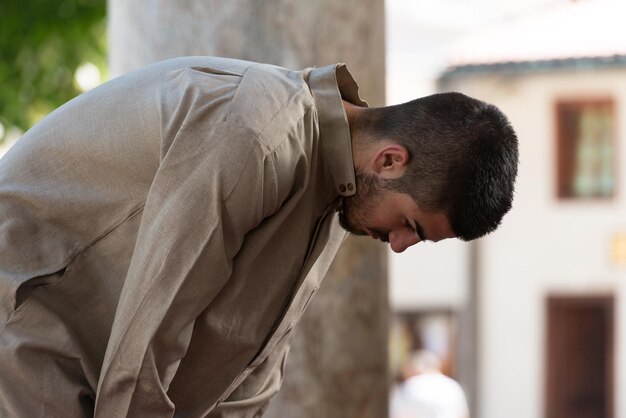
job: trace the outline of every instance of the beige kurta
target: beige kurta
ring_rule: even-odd
[[[354,193],[354,172],[348,126],[341,99],[361,105],[356,84],[342,64],[298,72],[267,65],[218,58],[190,57],[161,62],[108,82],[61,107],[25,134],[0,162],[0,417],[41,417],[248,417],[257,416],[279,387],[291,332],[324,276],[345,234],[337,225],[335,211],[340,198]]]

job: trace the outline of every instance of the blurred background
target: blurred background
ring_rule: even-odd
[[[270,416],[301,417],[383,417],[402,386],[411,357],[419,350],[427,350],[440,358],[440,372],[461,383],[473,418],[626,418],[626,308],[622,302],[626,289],[626,171],[622,166],[626,153],[626,47],[625,4],[616,0],[417,0],[319,1],[320,7],[301,1],[181,1],[179,6],[167,1],[39,0],[3,0],[0,6],[0,155],[40,118],[79,93],[138,66],[170,56],[197,54],[225,55],[299,68],[345,60],[362,84],[364,98],[375,105],[395,104],[440,91],[458,91],[498,105],[509,117],[519,136],[521,161],[515,205],[498,232],[470,244],[454,241],[422,245],[398,255],[375,243],[349,242],[326,288],[331,289],[310,307],[312,319],[302,325],[303,340],[292,353],[293,366],[308,376],[288,380]],[[376,268],[364,272],[349,268],[357,251],[377,255]],[[316,396],[319,387],[328,387],[334,393]],[[374,390],[370,382],[380,382],[385,391]],[[336,322],[344,324],[330,340]],[[331,33],[320,40],[309,33]],[[344,404],[362,405],[348,411]],[[311,343],[311,336],[319,337],[318,345]],[[333,371],[325,377],[319,368]]]
[[[0,143],[5,149],[19,138],[23,132],[44,116],[81,92],[96,86],[107,78],[106,57],[106,0],[100,0],[28,1],[4,0],[0,5]]]
[[[415,347],[432,349],[444,358],[445,371],[461,381],[478,417],[626,417],[625,316],[623,301],[626,270],[625,150],[626,48],[625,3],[617,1],[538,1],[533,2],[445,1],[388,2],[387,101],[394,102],[437,91],[459,91],[498,105],[509,117],[519,136],[521,162],[514,207],[497,233],[469,245],[455,241],[425,246],[416,252],[390,256],[390,299],[394,314],[391,344],[392,370],[402,364],[407,352]]]

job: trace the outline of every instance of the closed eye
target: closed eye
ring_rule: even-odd
[[[423,233],[421,233],[421,227],[418,227],[416,222],[412,220],[408,219],[407,219],[405,223],[405,226],[410,230],[416,234],[420,240],[420,241],[424,241],[428,240],[423,236]]]

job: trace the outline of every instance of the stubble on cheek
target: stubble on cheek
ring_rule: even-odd
[[[380,189],[378,183],[378,179],[373,175],[363,173],[357,170],[356,175],[356,183],[357,187],[356,194],[352,196],[344,198],[341,210],[339,212],[339,220],[340,226],[349,232],[355,235],[364,236],[369,235],[362,229],[367,226],[368,220],[367,215],[373,208],[376,201],[380,195]]]

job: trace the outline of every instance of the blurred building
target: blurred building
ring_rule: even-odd
[[[531,418],[626,417],[626,304],[620,302],[626,297],[626,27],[623,23],[626,9],[622,2],[610,0],[556,2],[464,37],[449,49],[448,68],[440,78],[440,91],[459,91],[498,105],[509,117],[519,136],[521,162],[514,207],[498,232],[481,240],[465,257],[471,273],[469,282],[470,305],[474,302],[477,404],[477,418]]]

